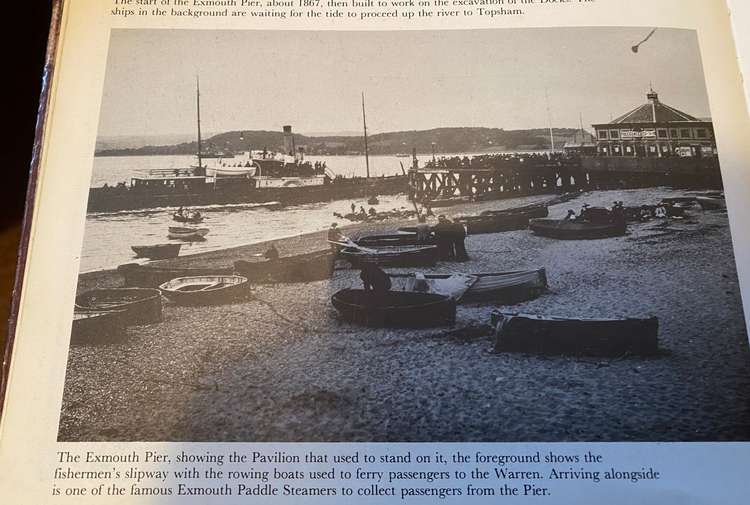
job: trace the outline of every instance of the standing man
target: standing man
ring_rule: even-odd
[[[462,262],[470,260],[465,247],[465,239],[467,235],[465,226],[461,223],[457,222],[452,222],[452,233],[454,256],[455,261]]]
[[[339,242],[343,239],[343,235],[337,227],[337,223],[333,222],[328,231],[327,240],[331,242]],[[332,243],[330,245],[331,249],[334,253],[338,253],[341,247],[336,244]]]
[[[438,217],[438,223],[433,228],[436,243],[438,250],[439,259],[451,261],[455,256],[454,250],[452,223],[443,214]]]

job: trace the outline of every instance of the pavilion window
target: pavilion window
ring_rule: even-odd
[[[610,130],[609,133],[611,139],[618,139],[620,138],[619,131],[620,130]]]
[[[670,132],[670,137],[673,138],[677,138],[679,137],[677,129],[671,129]]]
[[[666,129],[659,129],[657,132],[657,134],[658,138],[663,139],[664,139],[668,138],[668,133]]]
[[[681,129],[680,132],[680,137],[683,138],[690,138],[692,137],[690,129]]]
[[[707,138],[707,133],[706,129],[697,129],[696,132],[696,138],[703,139]]]
[[[606,139],[608,138],[607,131],[605,130],[599,130],[598,133],[598,138],[601,139]]]

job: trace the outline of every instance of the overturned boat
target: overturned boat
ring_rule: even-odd
[[[226,268],[170,268],[147,265],[141,265],[134,263],[131,263],[118,266],[117,271],[124,279],[124,286],[129,287],[156,288],[163,283],[179,277],[213,276],[222,275],[232,275],[234,270],[230,267]]]
[[[474,303],[489,302],[502,305],[511,305],[536,298],[546,291],[548,287],[546,271],[543,267],[535,270],[529,270],[489,273],[465,274],[390,274],[393,279],[403,279],[403,291],[423,292],[448,296],[460,303]]]
[[[83,293],[77,296],[75,302],[75,310],[79,312],[118,312],[126,325],[152,324],[162,320],[162,304],[160,292],[156,289],[138,288],[111,288],[109,289],[94,289]]]
[[[359,324],[376,327],[399,327],[416,328],[454,325],[456,316],[456,304],[454,300],[447,296],[435,294],[395,291],[390,291],[379,293],[357,289],[344,289],[334,294],[331,299],[333,305],[344,319]]]
[[[331,250],[327,249],[304,254],[274,259],[259,258],[251,260],[241,260],[234,262],[234,271],[238,274],[247,278],[249,283],[285,283],[308,282],[330,279],[333,274],[335,259],[335,255]]]
[[[548,219],[532,219],[529,223],[529,227],[535,234],[551,238],[566,240],[581,240],[600,239],[621,236],[627,234],[627,226],[624,221],[620,222],[600,223],[578,220]]]
[[[183,277],[173,279],[159,286],[161,293],[172,302],[183,305],[207,305],[229,303],[247,297],[250,293],[247,287],[248,282],[245,277],[232,275],[222,276],[207,276]]]
[[[653,355],[658,352],[658,321],[655,317],[643,319],[630,318],[622,319],[601,319],[573,318],[494,311],[491,317],[492,324],[495,329],[495,340],[494,351],[499,352],[518,352],[556,355],[561,354],[588,355],[596,356]]]
[[[146,258],[154,260],[159,259],[167,259],[177,257],[181,248],[181,244],[158,244],[156,245],[143,245],[131,246],[131,248],[136,255],[137,258]]]

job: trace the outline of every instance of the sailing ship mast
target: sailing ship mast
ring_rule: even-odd
[[[549,101],[548,91],[545,87],[545,93],[547,113],[548,116],[549,130],[551,146],[551,149],[554,153],[555,149],[555,145],[552,127],[552,123],[551,116]]]
[[[368,180],[370,176],[369,163],[368,142],[366,121],[365,108],[364,94],[362,91],[362,108],[363,116],[364,138],[365,155],[366,167],[366,176]]]
[[[199,80],[199,76],[196,76],[196,90],[197,112],[197,149],[198,167],[202,169],[202,155],[201,132],[200,106],[200,95]]]

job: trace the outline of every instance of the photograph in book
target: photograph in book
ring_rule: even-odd
[[[369,32],[112,30],[82,248],[58,438],[62,441],[750,441],[750,354],[709,103],[696,31],[644,27]]]

